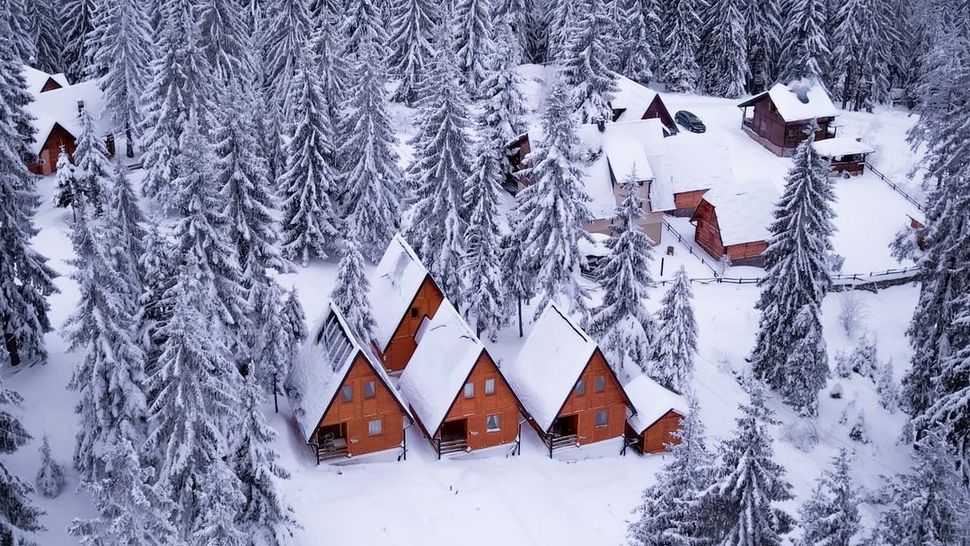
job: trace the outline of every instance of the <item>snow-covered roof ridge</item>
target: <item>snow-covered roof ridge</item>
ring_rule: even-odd
[[[368,296],[376,326],[375,333],[380,349],[385,350],[401,320],[422,284],[429,273],[413,249],[400,234],[396,234],[391,240],[384,254],[375,269],[370,280],[371,288]]]
[[[322,316],[315,324],[293,363],[286,384],[294,409],[295,417],[305,440],[309,441],[338,392],[356,357],[361,355],[393,395],[404,412],[408,414],[405,403],[368,344],[363,343],[351,329],[337,306],[328,301]]]
[[[814,141],[813,145],[816,151],[823,157],[829,158],[839,156],[861,154],[866,154],[874,152],[874,148],[868,144],[852,137],[838,137]]]
[[[42,89],[49,79],[53,79],[57,83],[63,87],[67,87],[69,83],[66,77],[63,73],[53,74],[48,73],[27,65],[23,65],[22,74],[26,82],[28,91],[35,95],[41,93]]]
[[[773,216],[774,208],[780,194],[774,184],[764,179],[752,179],[718,186],[705,193],[703,199],[714,206],[722,242],[724,246],[760,241],[767,241],[771,238],[769,229]]]
[[[462,387],[485,349],[484,345],[450,302],[445,299],[428,326],[399,380],[398,387],[418,418],[429,434],[434,434],[446,417]]]
[[[542,430],[548,430],[597,348],[597,343],[561,309],[554,303],[550,303],[543,311],[514,361],[503,366],[502,371],[526,410]]]
[[[641,374],[628,382],[623,388],[636,410],[635,414],[628,418],[628,421],[637,433],[641,433],[671,410],[683,416],[687,415],[689,411],[689,404],[684,397],[664,387],[645,374]]]
[[[26,108],[33,118],[32,123],[35,133],[31,147],[32,153],[39,154],[47,137],[55,124],[60,125],[76,138],[80,136],[81,131],[80,110],[81,106],[91,112],[97,130],[106,136],[112,129],[110,118],[105,111],[102,91],[97,81],[86,81],[72,85],[33,95],[33,101],[27,104]]]
[[[664,138],[662,150],[649,158],[656,178],[651,189],[652,206],[655,211],[671,210],[675,208],[674,194],[693,191],[706,190],[725,184],[733,183],[734,177],[728,148],[714,136],[705,134],[698,135],[686,133]]]
[[[610,101],[610,106],[615,110],[624,110],[615,121],[619,122],[638,120],[642,117],[659,93],[624,76],[620,75],[616,80],[618,90]]]
[[[738,106],[750,106],[767,94],[785,122],[791,122],[821,118],[838,116],[839,114],[823,85],[816,80],[803,79],[793,81],[788,84],[777,83],[766,92],[757,95],[743,102]]]

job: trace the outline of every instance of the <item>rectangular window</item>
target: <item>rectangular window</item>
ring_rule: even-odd
[[[606,382],[605,377],[601,376],[597,376],[595,380],[595,392],[599,393],[604,391]]]
[[[489,378],[485,380],[484,391],[486,396],[490,396],[495,394],[495,378]]]
[[[382,419],[377,419],[368,421],[368,436],[374,436],[382,434],[383,428]]]
[[[353,395],[353,389],[352,385],[344,385],[341,389],[341,394],[343,402],[348,402],[352,401]]]
[[[583,396],[586,391],[586,387],[584,379],[579,379],[576,384],[575,388],[575,392],[577,396]]]
[[[364,397],[368,399],[376,397],[376,385],[374,381],[367,381],[364,385]]]
[[[500,414],[495,414],[493,415],[488,415],[486,424],[486,428],[487,432],[492,432],[500,430]]]
[[[606,427],[608,423],[608,411],[604,410],[601,410],[596,413],[595,427],[598,428]]]
[[[469,399],[474,398],[475,394],[474,383],[466,383],[464,386],[464,398]]]

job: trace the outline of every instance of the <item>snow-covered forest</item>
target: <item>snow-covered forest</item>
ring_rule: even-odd
[[[0,0],[0,545],[216,545],[419,544],[832,545],[968,545],[970,537],[970,0]],[[791,149],[781,154],[760,140],[741,100],[768,100]],[[713,151],[726,163],[704,174],[739,185],[685,187],[681,173],[715,164]],[[701,210],[720,211],[716,257],[701,237]],[[832,111],[784,120],[788,109],[813,109],[817,88]],[[614,410],[590,405],[587,430],[579,401],[615,397]],[[703,136],[680,117],[688,108],[708,125]],[[731,221],[760,236],[729,242]],[[763,241],[753,262],[731,252]],[[493,395],[511,414],[473,405]],[[756,201],[770,204],[770,219],[756,219]],[[827,139],[860,151],[825,152]],[[676,159],[671,142],[685,143],[689,160]],[[857,280],[885,269],[892,282]],[[466,412],[460,433],[452,423],[456,407]],[[855,157],[859,172],[832,170]],[[755,178],[773,189],[754,199]]]

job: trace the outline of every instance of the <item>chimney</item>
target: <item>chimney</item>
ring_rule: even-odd
[[[598,129],[601,133],[605,132],[605,121],[601,119],[600,119],[596,121],[596,124]]]
[[[78,114],[79,116],[83,113],[84,109],[84,101],[82,100],[78,100],[77,103]]]

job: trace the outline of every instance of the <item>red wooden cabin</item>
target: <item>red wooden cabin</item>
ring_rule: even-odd
[[[402,458],[406,456],[405,427],[410,416],[403,401],[370,347],[359,340],[346,323],[338,308],[328,303],[323,322],[311,332],[311,336],[294,362],[285,386],[303,439],[313,448],[317,462],[383,452]]]
[[[731,265],[742,265],[763,266],[763,251],[768,247],[770,236],[769,227],[773,217],[773,212],[778,193],[769,181],[749,181],[716,187],[706,193],[691,218],[691,223],[695,225],[695,242],[717,260],[725,260]]]
[[[642,453],[659,453],[667,450],[667,446],[678,444],[679,440],[675,434],[680,428],[682,419],[687,415],[688,405],[682,397],[664,387],[645,375],[640,375],[628,382],[624,388],[636,409],[636,413],[629,416],[627,420],[627,436],[632,438],[634,447]]]
[[[106,149],[109,155],[114,155],[115,147],[110,122],[104,109],[102,92],[97,82],[89,81],[67,86],[58,87],[34,94],[32,102],[27,105],[27,110],[33,118],[31,122],[35,132],[31,150],[35,157],[34,161],[28,164],[29,170],[35,174],[46,175],[56,172],[56,164],[62,148],[72,161],[77,137],[81,131],[80,112],[86,109],[92,112],[95,123],[95,129],[105,136]]]
[[[738,105],[742,110],[742,128],[748,135],[778,156],[791,156],[798,144],[806,138],[806,129],[813,120],[819,125],[814,137],[819,141],[835,136],[834,127],[829,128],[838,112],[821,84],[802,80],[786,85],[776,84],[768,91],[754,96]],[[753,106],[753,115],[748,116],[748,110]]]
[[[635,121],[649,119],[659,119],[665,128],[665,134],[670,135],[678,132],[676,124],[659,93],[623,76],[619,76],[617,80],[618,90],[610,101],[610,105],[613,111],[613,122]]]
[[[512,453],[519,450],[521,404],[507,381],[480,340],[450,303],[445,301],[434,317],[422,329],[417,349],[400,378],[399,387],[425,437],[429,439],[438,457],[452,453],[461,453],[506,445],[511,446]]]
[[[550,457],[558,450],[585,446],[600,442],[616,441],[616,453],[623,453],[625,446],[625,423],[628,411],[635,414],[635,409],[595,341],[554,304],[550,303],[535,323],[515,362],[503,367],[503,371],[522,402],[529,422],[537,432],[549,451]]]
[[[403,371],[417,347],[415,336],[424,320],[433,318],[445,297],[414,251],[402,236],[395,234],[371,277],[369,299],[376,324],[376,338],[373,342],[380,355],[386,369],[393,373]]]

